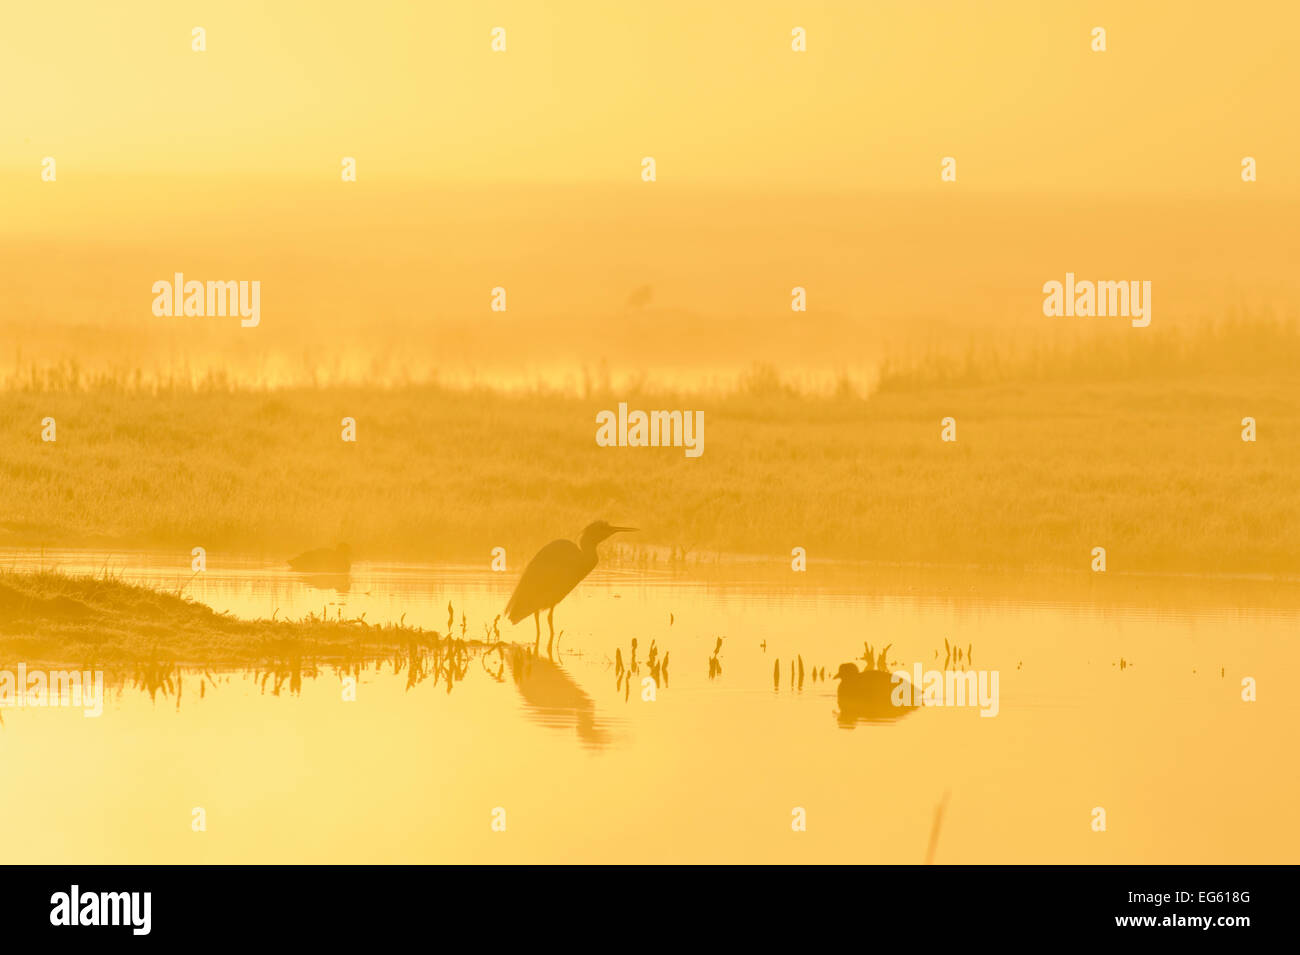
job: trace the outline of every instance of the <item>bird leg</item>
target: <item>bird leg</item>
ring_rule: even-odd
[[[553,614],[554,608],[552,607],[548,612],[548,626],[549,630],[548,647],[548,657],[551,656],[552,650],[552,645],[555,637],[553,623]]]
[[[535,654],[540,644],[540,611],[534,613],[534,617],[536,626]]]

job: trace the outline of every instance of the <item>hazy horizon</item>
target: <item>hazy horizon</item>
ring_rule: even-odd
[[[12,218],[0,244],[11,267],[0,279],[4,374],[74,362],[84,370],[156,373],[215,370],[238,382],[280,385],[336,381],[382,385],[434,379],[512,387],[542,380],[561,385],[590,373],[698,387],[735,378],[756,364],[772,365],[793,378],[870,383],[883,365],[989,345],[1013,352],[1102,336],[1144,336],[1154,343],[1209,322],[1245,317],[1293,321],[1300,315],[1300,280],[1292,266],[1300,255],[1300,202],[1043,199],[970,196],[723,194],[634,181],[626,186],[403,190],[376,184],[303,185],[248,202],[240,180],[119,221],[120,193],[77,180],[47,184],[42,218]],[[1042,284],[1069,271],[1083,278],[1152,281],[1153,322],[1140,330],[1114,318],[1046,318]],[[151,284],[179,272],[193,280],[259,280],[262,288],[262,319],[254,329],[228,317],[155,317]],[[807,290],[807,312],[791,312],[791,289]],[[507,311],[490,310],[495,287],[507,290]]]

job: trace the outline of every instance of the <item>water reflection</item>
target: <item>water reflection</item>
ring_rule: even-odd
[[[325,656],[297,654],[287,641],[260,643],[265,656],[250,668],[206,659],[123,664],[98,720],[72,710],[5,709],[0,715],[0,765],[41,785],[0,788],[1,835],[10,859],[135,862],[354,861],[674,861],[1003,862],[1284,861],[1300,849],[1296,829],[1278,826],[1300,795],[1293,759],[1298,706],[1291,694],[1263,692],[1246,703],[1242,681],[1273,682],[1300,666],[1295,610],[1155,613],[1113,604],[1054,603],[999,600],[978,596],[835,592],[765,580],[714,582],[599,570],[575,591],[555,658],[501,641],[492,622],[508,598],[509,577],[464,569],[357,565],[354,589],[328,596],[258,562],[238,565],[219,556],[184,592],[243,619],[321,616],[353,622]],[[930,706],[908,717],[880,711],[870,682],[895,669],[969,673],[978,643],[980,672],[1001,672],[998,717],[983,718],[975,706]],[[189,576],[187,563],[160,556],[112,572],[173,592]],[[220,839],[200,839],[188,829],[188,812],[204,804],[225,820]],[[1125,823],[1101,839],[1087,826],[1087,810],[1097,804]],[[510,808],[509,837],[488,830],[486,807]],[[791,839],[789,807],[806,806],[814,825]],[[9,642],[10,665],[51,643]],[[1205,824],[1206,804],[1227,808],[1223,823]],[[646,817],[673,818],[672,831],[640,825]],[[356,703],[341,698],[347,676],[360,685]],[[101,645],[75,639],[68,645],[94,655]],[[104,559],[87,554],[80,562],[98,573]],[[104,826],[103,805],[114,806],[116,826]],[[412,831],[412,817],[438,823]]]
[[[525,647],[516,645],[512,647],[506,657],[513,681],[524,703],[525,711],[530,718],[545,726],[560,728],[574,728],[585,745],[598,747],[609,743],[610,734],[597,716],[594,702],[558,664]]]
[[[151,701],[172,700],[179,711],[188,683],[200,699],[235,678],[249,681],[263,696],[301,695],[304,679],[362,677],[369,674],[399,678],[406,691],[426,684],[448,693],[476,675],[490,683],[504,684],[507,671],[530,719],[550,728],[574,729],[584,745],[599,747],[610,743],[609,720],[598,716],[596,703],[559,660],[524,644],[509,644],[495,638],[497,629],[485,627],[486,640],[479,641],[433,631],[379,656],[358,651],[331,660],[312,660],[297,652],[270,659],[255,668],[227,671],[155,661],[138,664],[121,674],[108,676],[108,685],[120,691],[127,688],[147,694]],[[895,669],[900,661],[886,661],[890,645],[877,652],[865,644],[861,670],[855,661],[841,663],[830,680],[836,682],[834,718],[840,727],[851,728],[860,723],[891,723],[910,715],[920,704],[895,704]],[[627,654],[617,646],[612,663],[616,699],[629,703],[634,691],[644,700],[654,701],[660,691],[670,688],[670,652],[661,653],[655,639],[642,659],[637,638],[631,638]],[[801,653],[789,662],[789,692],[802,696],[807,681],[827,683],[825,667],[806,666]],[[718,639],[709,660],[709,686],[721,676],[720,654],[723,640]],[[958,655],[968,661],[972,651],[951,647],[942,661],[945,670],[958,668]],[[782,663],[778,658],[773,664],[774,690],[781,690]],[[463,635],[469,628],[463,614],[457,625]],[[897,679],[906,691],[912,687],[902,674]],[[449,625],[456,621],[449,605]],[[905,700],[921,698],[905,692]]]
[[[630,643],[629,657],[625,663],[621,648],[616,649],[614,664],[616,678],[615,687],[616,692],[621,692],[625,701],[630,698],[633,680],[640,677],[642,670],[642,664],[638,657],[638,641],[634,637]],[[660,659],[657,643],[652,640],[645,664],[647,677],[652,681],[655,692],[661,687],[665,688],[669,687],[669,663],[670,653],[665,652]]]
[[[358,651],[327,660],[314,660],[297,653],[270,659],[256,667],[227,670],[219,668],[187,666],[172,662],[148,661],[120,671],[108,671],[106,684],[120,692],[127,688],[148,694],[150,701],[173,700],[179,710],[187,683],[196,684],[200,699],[232,679],[247,680],[262,696],[301,695],[305,679],[313,680],[326,676],[360,679],[367,675],[384,676],[387,666],[390,678],[400,678],[405,691],[424,684],[450,692],[475,672],[474,661],[478,661],[485,676],[495,682],[503,682],[506,645],[498,643],[492,645],[450,637],[441,637],[435,632],[425,642],[411,641],[380,656]]]
[[[334,574],[310,574],[302,575],[299,579],[305,586],[319,590],[332,590],[341,595],[349,593],[352,588],[352,579],[349,573],[338,573]]]
[[[127,689],[147,695],[152,702],[171,701],[179,711],[188,687],[200,700],[233,680],[248,683],[262,696],[301,695],[305,679],[312,680],[325,676],[360,679],[367,675],[400,679],[407,692],[422,685],[437,687],[448,694],[476,674],[490,683],[504,683],[507,670],[523,704],[523,713],[538,724],[553,728],[574,729],[584,745],[599,747],[610,743],[609,723],[597,716],[595,703],[561,664],[521,644],[487,643],[434,634],[430,643],[413,642],[382,657],[356,655],[327,662],[306,660],[300,654],[270,661],[261,666],[242,670],[223,671],[152,661],[106,675],[107,685],[119,695]],[[653,644],[649,660],[639,663],[633,653],[632,666],[621,669],[617,681],[631,685],[633,675],[644,669],[661,686],[667,686],[666,657],[660,659]],[[496,697],[498,705],[506,698]]]

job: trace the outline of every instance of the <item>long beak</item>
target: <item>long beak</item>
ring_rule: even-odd
[[[611,533],[622,532],[631,532],[638,531],[639,528],[632,527],[616,526],[610,528]]]

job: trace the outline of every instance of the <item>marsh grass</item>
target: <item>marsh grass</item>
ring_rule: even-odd
[[[1295,321],[1256,314],[1237,314],[1219,321],[1135,330],[1123,323],[1064,326],[1061,334],[1016,345],[1001,339],[982,338],[962,345],[933,348],[903,360],[887,360],[882,366],[876,389],[880,393],[909,392],[958,387],[963,388],[1001,384],[1146,382],[1153,383],[1195,378],[1203,380],[1238,379],[1245,375],[1295,380],[1300,366],[1300,329]]]
[[[301,620],[241,619],[176,594],[128,584],[109,575],[67,575],[50,571],[27,573],[0,570],[0,661],[71,663],[125,668],[142,687],[152,691],[179,692],[175,667],[185,665],[255,667],[264,690],[269,680],[275,692],[288,681],[299,687],[303,671],[326,662],[347,673],[387,662],[410,671],[412,680],[419,682],[437,673],[450,681],[461,678],[471,656],[500,644],[399,625],[373,625],[359,619],[336,619],[310,614]]]
[[[135,547],[257,554],[277,561],[301,549],[347,540],[360,560],[395,558],[487,562],[492,547],[505,546],[512,570],[554,536],[572,536],[598,515],[642,527],[618,552],[644,562],[703,560],[728,552],[788,560],[792,546],[806,547],[811,557],[1013,568],[1087,569],[1091,547],[1106,546],[1111,572],[1300,573],[1300,502],[1294,477],[1300,467],[1300,337],[1290,325],[1257,323],[1206,330],[1166,353],[1135,334],[1079,352],[1007,354],[955,370],[935,361],[886,372],[879,391],[866,397],[847,384],[827,394],[800,393],[771,368],[754,370],[729,391],[692,394],[655,390],[516,393],[426,386],[248,391],[214,380],[202,386],[135,387],[130,377],[90,381],[73,373],[0,393],[0,546]],[[624,400],[633,408],[705,410],[705,453],[689,460],[679,448],[613,449],[595,445],[595,414]],[[40,441],[40,421],[48,415],[58,421],[58,442]],[[344,415],[357,419],[358,443],[339,440]],[[940,442],[940,420],[957,419],[958,442]],[[1257,419],[1259,441],[1241,441],[1241,419]]]

